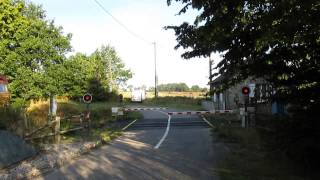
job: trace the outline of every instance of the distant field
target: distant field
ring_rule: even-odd
[[[159,92],[158,96],[161,97],[180,97],[197,98],[202,98],[206,95],[205,94],[204,92]],[[119,92],[119,94],[123,94],[124,98],[131,98],[131,92]],[[147,92],[146,97],[149,98],[153,98],[154,96],[154,92]]]

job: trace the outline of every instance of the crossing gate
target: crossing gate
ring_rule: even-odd
[[[123,108],[123,111],[137,111],[152,110],[164,110],[169,108],[166,107],[162,107],[158,108]]]
[[[233,110],[216,110],[212,111],[192,111],[176,112],[168,112],[167,114],[172,116],[175,115],[197,115],[212,114],[220,114],[233,113]]]
[[[213,114],[224,114],[233,113],[233,110],[214,110],[212,111],[192,111],[174,112],[164,112],[167,113],[167,114],[172,116],[177,115],[196,115]],[[112,114],[116,116],[117,115],[123,115],[123,112],[142,111],[149,110],[164,110],[168,109],[167,107],[153,108],[128,108],[112,107]]]

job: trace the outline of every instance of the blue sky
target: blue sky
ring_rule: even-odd
[[[65,33],[69,33],[73,34],[72,41],[73,53],[78,52],[89,54],[102,45],[110,45],[114,47],[126,66],[133,71],[134,77],[127,83],[136,86],[147,85],[148,87],[154,85],[154,57],[152,44],[146,42],[135,37],[118,24],[97,5],[94,0],[30,0],[37,4],[42,4],[43,8],[46,12],[48,19],[54,19],[56,24],[62,26]],[[176,3],[168,7],[165,0],[99,0],[100,3],[114,16],[133,32],[149,42],[157,42],[157,52],[158,80],[159,84],[165,83],[184,82],[190,86],[196,84],[205,87],[208,81],[208,59],[198,59],[184,60],[180,57],[182,50],[175,51],[173,48],[176,44],[174,32],[170,30],[164,30],[163,27],[169,25],[176,25],[180,24],[184,21],[192,21],[197,11],[193,11],[183,16],[175,16],[182,6]],[[213,57],[219,59],[218,54]]]

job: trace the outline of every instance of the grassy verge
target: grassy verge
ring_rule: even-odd
[[[159,106],[172,108],[179,109],[197,110],[201,110],[201,99],[184,97],[158,97],[157,99],[153,98],[147,99],[142,103],[142,105],[149,106]]]
[[[89,104],[89,108],[91,112],[90,118],[91,120],[91,129],[89,132],[85,129],[67,133],[61,136],[61,143],[70,143],[82,141],[97,141],[101,140],[104,142],[106,142],[121,134],[121,126],[127,122],[132,120],[141,118],[142,116],[140,112],[131,112],[127,114],[123,117],[117,117],[119,118],[112,117],[111,107],[115,106],[119,106],[119,102],[97,102]],[[58,108],[57,115],[61,117],[61,130],[65,130],[77,127],[70,120],[71,116],[78,115],[85,111],[87,107],[86,104],[76,102],[72,101],[58,101]],[[48,106],[48,102],[41,102],[33,105],[28,109],[28,119],[32,130],[43,125],[47,123]],[[45,139],[35,143],[41,144],[42,143],[52,143],[49,137],[48,140]],[[46,129],[46,132],[42,133],[51,133],[51,129]]]
[[[219,163],[219,168],[224,170],[219,172],[222,180],[251,180],[260,179],[271,180],[275,179],[288,180],[299,180],[306,179],[297,175],[296,167],[293,166],[290,160],[284,156],[278,151],[272,151],[264,147],[268,146],[267,142],[262,138],[260,129],[252,128],[242,128],[236,123],[237,117],[233,115],[215,115],[206,118],[214,125],[212,133],[218,141],[228,144],[231,150],[230,151],[225,159]]]

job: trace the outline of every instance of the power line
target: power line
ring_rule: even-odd
[[[132,31],[120,21],[107,10],[98,0],[93,0],[105,13],[111,17],[112,17],[112,19],[125,29],[125,30],[138,39],[139,39],[149,44],[153,44],[152,43],[148,41],[134,32]]]

